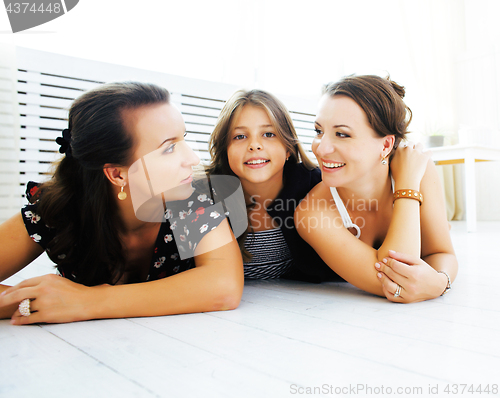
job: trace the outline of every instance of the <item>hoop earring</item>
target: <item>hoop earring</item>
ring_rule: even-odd
[[[128,193],[124,192],[124,186],[126,185],[122,185],[121,188],[120,192],[118,194],[118,199],[122,201],[126,199],[127,198],[127,194]]]

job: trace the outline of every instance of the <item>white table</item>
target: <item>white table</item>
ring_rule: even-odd
[[[500,148],[494,148],[476,145],[454,145],[452,146],[437,147],[428,149],[432,152],[432,158],[438,165],[455,164],[464,163],[465,169],[465,187],[466,209],[467,232],[476,232],[476,192],[475,169],[475,163],[481,161],[489,161],[500,160]]]

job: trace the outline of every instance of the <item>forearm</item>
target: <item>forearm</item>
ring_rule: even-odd
[[[449,253],[436,253],[423,257],[422,259],[433,268],[437,271],[445,271],[449,276],[452,283],[455,279],[458,272],[458,263],[455,254]]]
[[[421,237],[420,214],[420,205],[417,200],[409,199],[397,199],[394,203],[393,213],[388,232],[384,241],[378,250],[377,256],[379,261],[388,256],[388,251],[392,250],[420,257],[421,253]]]
[[[140,317],[227,310],[236,308],[239,304],[243,287],[243,277],[237,272],[226,272],[222,270],[215,270],[210,267],[202,267],[189,270],[173,276],[156,281],[127,285],[109,286],[101,286],[94,289],[89,300],[87,319],[121,318],[132,317]]]

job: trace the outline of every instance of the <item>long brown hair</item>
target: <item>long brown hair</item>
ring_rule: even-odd
[[[366,115],[370,126],[374,129],[377,134],[382,137],[389,135],[395,135],[395,140],[394,145],[390,155],[391,157],[401,141],[408,133],[407,129],[412,119],[412,113],[409,107],[404,103],[403,99],[405,95],[405,88],[390,79],[390,77],[382,78],[375,75],[350,75],[337,82],[326,84],[323,88],[323,94],[327,94],[331,96],[344,95],[352,99],[362,108]]]
[[[152,84],[132,82],[125,82],[102,85],[83,94],[73,102],[69,111],[70,151],[57,165],[52,178],[41,186],[39,198],[38,212],[45,223],[56,231],[56,236],[47,245],[47,253],[62,274],[76,282],[91,286],[106,283],[116,283],[123,275],[125,264],[122,245],[118,234],[124,227],[118,215],[111,185],[103,171],[103,166],[108,163],[124,166],[131,165],[136,139],[124,124],[122,115],[124,111],[142,106],[169,102],[169,94],[167,90]]]

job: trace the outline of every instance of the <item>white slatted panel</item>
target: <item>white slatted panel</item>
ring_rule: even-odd
[[[14,48],[0,43],[0,223],[9,218],[19,209],[21,202],[18,192],[19,158],[18,114],[15,78],[15,71],[16,65]]]
[[[13,120],[17,118],[17,123],[21,127],[18,154],[19,163],[17,196],[21,197],[24,193],[26,184],[29,180],[42,181],[49,177],[52,162],[60,158],[55,140],[67,126],[67,111],[72,101],[85,91],[105,82],[134,80],[155,83],[169,89],[172,95],[172,102],[178,106],[185,119],[188,134],[186,139],[204,162],[209,161],[208,141],[224,103],[238,87],[220,83],[204,81],[93,61],[80,59],[28,49],[18,48],[17,75],[18,108],[17,113],[7,109]],[[311,103],[294,98],[288,98],[284,101],[291,111],[292,118],[300,138],[308,151],[314,135],[312,123],[314,119]],[[15,153],[15,149],[11,149],[9,157]]]

